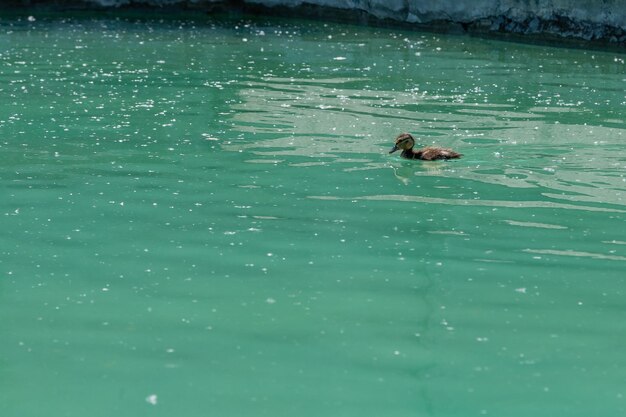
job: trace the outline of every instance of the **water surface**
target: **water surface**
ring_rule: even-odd
[[[450,36],[308,22],[252,19],[191,20],[83,15],[43,16],[0,18],[0,210],[3,233],[0,242],[0,400],[4,416],[381,416],[616,416],[624,414],[625,281],[626,145],[624,56],[606,52],[560,49]],[[450,146],[466,155],[460,160],[444,162],[405,161],[387,153],[396,134],[412,131],[422,143]]]

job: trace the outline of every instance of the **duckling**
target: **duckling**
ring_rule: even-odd
[[[414,150],[415,140],[411,134],[407,133],[402,133],[396,138],[394,148],[388,153],[392,153],[400,149],[402,149],[401,157],[408,159],[433,160],[450,159],[459,158],[463,155],[447,148],[435,147],[426,146],[418,150]]]

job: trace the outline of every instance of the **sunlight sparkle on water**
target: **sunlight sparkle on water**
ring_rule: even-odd
[[[624,151],[624,58],[613,53],[497,42],[466,37],[300,21],[171,16],[150,18],[131,15],[89,15],[0,17],[0,133],[3,239],[0,245],[0,306],[3,314],[4,370],[0,398],[7,416],[40,417],[43,403],[49,415],[203,415],[360,415],[478,415],[624,415],[621,369],[626,359],[618,348],[625,334],[619,310],[624,294],[626,186]],[[388,153],[397,133],[411,131],[422,145],[448,146],[465,154],[462,159],[445,162],[406,161]]]

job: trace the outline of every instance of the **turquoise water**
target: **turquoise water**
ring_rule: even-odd
[[[483,416],[620,416],[625,414],[626,321],[623,301],[626,282],[626,191],[625,56],[613,53],[521,45],[469,38],[309,22],[273,20],[189,20],[82,15],[0,19],[0,224],[0,402],[3,416]],[[422,143],[449,146],[465,155],[463,159],[445,162],[405,161],[387,153],[398,132],[412,131]]]

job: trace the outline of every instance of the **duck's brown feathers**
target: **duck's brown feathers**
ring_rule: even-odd
[[[459,158],[463,155],[456,152],[451,149],[447,148],[435,147],[426,147],[416,150],[412,149],[403,151],[402,156],[409,159],[432,160],[437,160],[454,159]]]
[[[389,153],[392,153],[398,150],[402,150],[401,157],[409,159],[416,159],[432,161],[433,160],[442,160],[459,158],[463,155],[448,148],[428,146],[416,150],[414,149],[415,141],[414,137],[408,133],[403,133],[397,136],[394,146]]]

